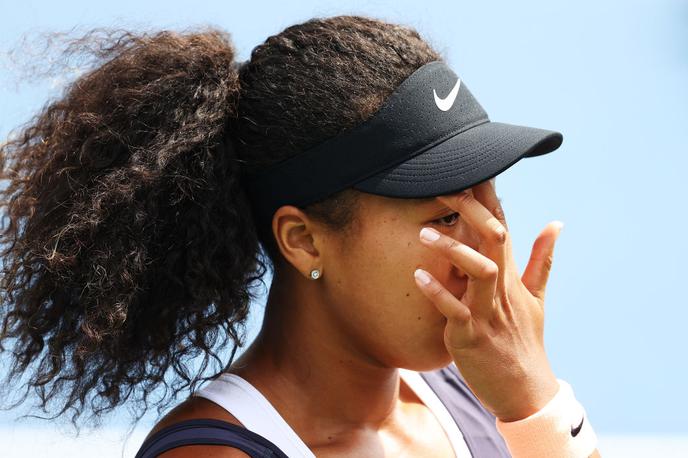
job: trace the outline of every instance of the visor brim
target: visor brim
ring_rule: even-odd
[[[452,137],[428,149],[404,162],[384,170],[356,183],[352,187],[361,191],[384,196],[402,198],[417,198],[448,194],[472,187],[501,173],[523,158],[539,156],[556,150],[562,143],[563,137],[560,132],[525,126],[490,121],[471,128]]]

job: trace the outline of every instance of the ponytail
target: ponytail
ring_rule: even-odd
[[[211,29],[193,33],[162,32],[151,34],[93,31],[71,45],[95,50],[99,65],[69,85],[60,99],[47,105],[17,136],[0,146],[0,176],[7,184],[0,192],[3,217],[1,237],[2,255],[0,352],[7,357],[6,343],[12,341],[11,363],[3,386],[7,389],[18,376],[29,375],[24,396],[10,408],[24,401],[31,387],[37,392],[44,412],[50,403],[58,403],[56,417],[70,410],[74,426],[87,406],[96,418],[131,399],[141,407],[136,421],[148,410],[148,394],[162,384],[166,395],[157,402],[159,414],[182,389],[214,377],[232,362],[253,295],[249,286],[263,275],[264,267],[258,258],[258,242],[247,200],[240,185],[238,161],[233,146],[229,122],[237,116],[240,88],[234,49],[227,34]],[[222,363],[217,354],[230,339],[234,344],[229,363]],[[204,372],[211,358],[221,364],[210,376],[197,378],[193,374]],[[171,369],[176,382],[168,398],[166,375]],[[190,372],[189,363],[203,353],[201,368]]]
[[[153,35],[95,31],[70,44],[69,53],[85,50],[95,56],[94,69],[69,85],[62,98],[48,105],[16,138],[0,146],[0,178],[9,183],[0,193],[4,214],[0,238],[3,259],[0,353],[13,359],[4,388],[10,389],[13,379],[26,373],[45,410],[49,401],[59,402],[57,417],[71,408],[73,425],[87,406],[97,417],[131,399],[146,412],[150,393],[162,384],[166,394],[157,402],[159,414],[183,388],[214,378],[231,365],[237,346],[243,346],[244,323],[254,294],[253,283],[267,271],[288,268],[269,226],[256,227],[239,177],[282,162],[369,118],[396,87],[418,68],[441,57],[413,28],[368,17],[341,15],[291,25],[252,49],[249,64],[239,69],[228,35],[212,29],[194,33],[159,32]],[[356,220],[360,191],[348,188],[302,209],[334,232],[345,235]],[[217,356],[230,339],[234,344],[228,364]],[[212,374],[201,378],[210,359],[220,364]],[[189,361],[203,353],[201,367],[190,371]],[[168,372],[174,392],[168,400]]]

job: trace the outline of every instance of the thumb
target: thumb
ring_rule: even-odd
[[[552,266],[553,260],[554,245],[563,227],[563,223],[559,221],[549,223],[534,242],[529,261],[521,280],[524,285],[534,296],[544,302],[546,286]]]

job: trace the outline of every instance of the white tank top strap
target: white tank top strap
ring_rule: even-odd
[[[240,376],[230,373],[223,373],[204,387],[196,391],[194,395],[206,398],[221,406],[240,421],[244,427],[268,439],[280,448],[288,457],[315,458],[313,453],[260,391]],[[442,402],[419,373],[405,369],[399,369],[401,377],[438,419],[450,441],[457,458],[468,458],[472,457],[461,432]]]
[[[239,420],[244,427],[264,437],[274,443],[289,457],[310,458],[316,458],[312,452],[266,398],[250,383],[236,374],[228,373],[223,373],[204,387],[196,391],[195,395],[209,399],[222,407]]]

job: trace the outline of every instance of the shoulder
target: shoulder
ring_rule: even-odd
[[[157,423],[153,427],[145,439],[147,439],[157,432],[166,427],[185,420],[207,418],[222,420],[239,426],[243,426],[239,420],[219,405],[205,398],[198,396],[191,396],[171,410]]]
[[[243,426],[239,420],[222,407],[206,398],[191,396],[167,413],[149,432],[145,440],[164,428],[185,420],[207,418],[222,420],[239,426]],[[159,455],[159,458],[189,458],[201,456],[207,458],[246,458],[251,456],[236,448],[219,445],[187,445],[169,450]]]

